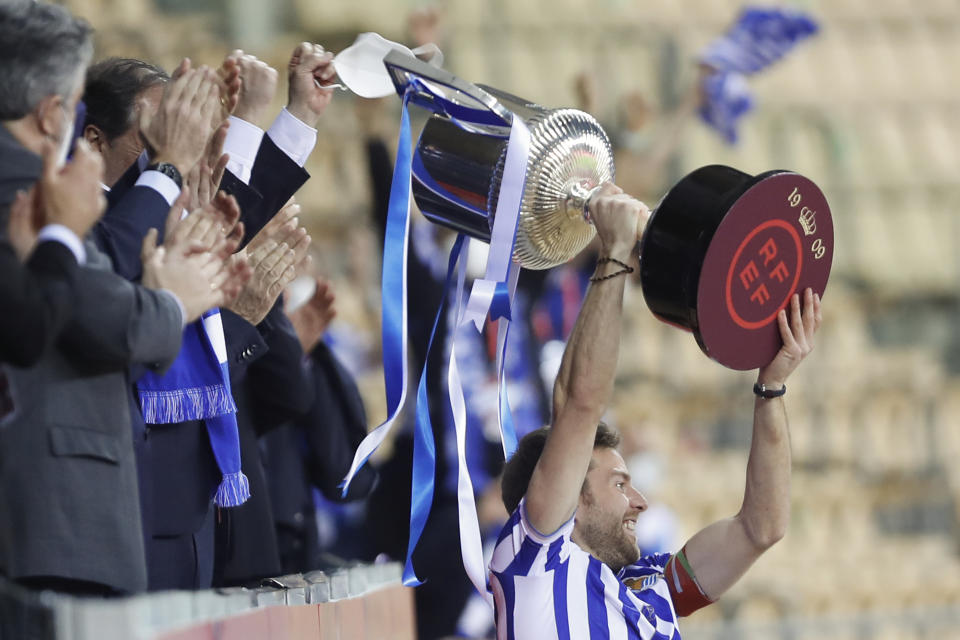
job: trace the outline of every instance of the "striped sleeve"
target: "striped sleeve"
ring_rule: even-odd
[[[574,515],[554,532],[547,534],[538,531],[527,519],[523,499],[502,530],[496,545],[490,565],[490,569],[495,572],[507,571],[515,575],[529,575],[546,571],[555,567],[569,555],[564,549],[570,538],[574,524]]]

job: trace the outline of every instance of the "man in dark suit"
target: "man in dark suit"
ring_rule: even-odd
[[[213,511],[210,498],[221,477],[201,421],[189,421],[148,428],[136,443],[142,488],[150,589],[209,587],[213,563]],[[313,125],[328,102],[330,90],[317,90],[313,74],[326,72],[331,62],[311,45],[301,45],[296,52],[298,64],[292,72],[289,105],[266,134],[238,116],[253,118],[270,103],[276,88],[276,73],[238,51],[226,60],[221,76],[228,76],[231,68],[239,67],[244,87],[226,140],[237,149],[236,136],[253,145],[236,154],[237,160],[217,187],[238,197],[248,239],[260,231],[309,176],[302,166],[317,139]],[[131,158],[130,146],[122,140],[139,138],[139,121],[135,111],[160,81],[162,71],[141,61],[113,59],[96,64],[87,84],[88,116],[83,135],[103,153],[109,168]],[[284,390],[296,390],[301,354],[295,338],[292,349],[284,348],[293,332],[280,309],[261,323],[282,285],[260,313],[241,303],[244,297],[221,312],[232,379],[239,380],[250,365],[270,350],[270,362],[286,361],[286,366],[273,365],[272,370],[284,372]],[[147,224],[148,209],[121,209],[141,171],[136,162],[109,189],[110,209],[97,228],[97,238],[126,277],[136,277],[136,250],[129,229]],[[253,450],[240,414],[243,464],[257,463],[255,446]],[[109,121],[129,122],[128,129],[110,131]],[[253,493],[259,490],[257,468],[250,478]],[[154,108],[161,113],[166,99],[165,95]],[[180,471],[172,475],[166,471],[174,467]],[[234,387],[235,396],[243,390]]]
[[[109,260],[89,242],[82,244],[86,264],[76,270],[76,304],[57,345],[30,369],[6,368],[15,410],[0,425],[0,572],[30,586],[85,593],[135,592],[146,588],[146,574],[124,373],[132,362],[163,368],[178,354],[183,324],[199,316],[206,308],[224,303],[219,266],[209,254],[186,258],[185,244],[150,253],[143,281],[152,288],[133,285],[112,273]],[[40,152],[47,143],[65,151],[72,137],[74,108],[82,89],[82,78],[92,52],[90,27],[60,7],[44,3],[17,2],[0,5],[0,156],[0,211],[4,214],[18,191],[27,189],[42,175]],[[100,198],[98,172],[75,198]]]
[[[208,443],[195,435],[201,425],[191,422],[150,430],[150,446],[154,536],[147,548],[151,589],[170,588],[209,587],[213,581],[215,520],[210,496],[217,476],[209,471],[216,468]],[[246,93],[241,94],[235,115],[231,116],[226,148],[231,159],[252,158],[252,164],[231,163],[219,187],[234,195],[251,191],[256,195],[242,213],[248,240],[265,226],[310,176],[302,167],[316,140],[315,122],[330,101],[330,90],[319,90],[313,80],[315,72],[325,71],[330,61],[310,49],[291,70],[288,106],[266,133],[253,136],[253,146],[238,154],[235,137],[242,129],[248,132],[253,125],[235,116],[255,117],[250,113],[263,105],[255,100],[257,96],[265,97],[268,106],[276,86],[259,87],[260,80],[247,75],[250,59],[236,60]],[[274,381],[289,391],[303,387],[299,383],[301,351],[286,338],[292,331],[282,311],[269,314],[268,320],[229,307],[223,314],[226,342],[231,355],[231,379],[240,380],[257,366],[268,367],[285,382]],[[251,425],[241,413],[246,399],[237,397],[241,458],[251,484],[251,500],[231,512],[248,511],[265,497],[259,458]],[[191,551],[196,559],[193,572],[178,571],[171,559],[182,558]],[[243,346],[243,338],[254,325],[262,340]],[[176,462],[185,472],[172,478],[164,471]],[[235,388],[235,397],[244,393],[242,383]],[[232,514],[221,519],[229,527]]]

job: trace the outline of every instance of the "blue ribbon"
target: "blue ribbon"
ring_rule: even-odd
[[[416,426],[414,434],[413,465],[411,491],[410,533],[403,575],[403,585],[408,586],[418,586],[423,583],[416,576],[412,562],[412,555],[419,541],[431,510],[435,483],[436,445],[434,440],[427,393],[427,366],[437,328],[445,306],[442,300],[431,331],[418,387],[416,413]],[[450,287],[453,273],[461,252],[465,236],[459,233],[449,257],[448,268],[443,290],[445,298]]]
[[[342,497],[346,497],[350,483],[357,472],[367,461],[391,429],[405,400],[406,376],[406,262],[407,258],[412,154],[412,142],[408,103],[414,91],[409,87],[403,98],[401,123],[386,223],[381,288],[382,312],[382,333],[384,376],[388,415],[387,420],[368,435],[358,448],[350,470],[341,485]]]
[[[385,235],[384,254],[382,277],[382,337],[384,353],[385,382],[388,413],[392,415],[399,405],[405,382],[403,375],[403,342],[405,338],[402,321],[404,301],[400,293],[406,287],[403,279],[406,254],[412,156],[412,140],[408,103],[410,95],[409,90],[403,97],[402,115],[394,173],[392,181]]]
[[[500,318],[504,318],[508,321],[512,320],[511,311],[511,294],[508,282],[497,282],[490,307],[490,320],[494,321]]]
[[[504,374],[506,357],[507,344],[509,337],[510,317],[508,314],[498,325],[498,407],[498,414],[504,459],[508,461],[517,448],[518,440],[509,402],[508,391]],[[508,302],[511,305],[519,275],[519,265],[511,263],[508,270],[506,281],[498,283],[495,293],[493,303],[497,304],[497,297],[502,295],[501,290],[505,291]]]

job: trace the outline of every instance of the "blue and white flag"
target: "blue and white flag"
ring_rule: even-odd
[[[755,106],[745,78],[767,68],[790,52],[796,44],[816,33],[820,28],[811,17],[798,11],[780,8],[746,7],[727,33],[710,43],[701,54],[699,62],[715,71],[704,76],[702,83],[703,101],[700,108],[700,114],[705,123],[718,131],[731,144],[736,143],[738,122]]]

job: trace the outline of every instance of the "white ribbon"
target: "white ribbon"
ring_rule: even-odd
[[[457,494],[461,553],[465,571],[478,592],[492,608],[494,602],[486,586],[486,568],[483,556],[482,542],[475,501],[473,485],[470,477],[466,459],[466,411],[463,390],[456,359],[457,331],[465,324],[462,301],[464,288],[466,259],[461,258],[458,275],[454,336],[448,363],[447,383],[451,408],[455,427],[458,459]]]
[[[484,278],[474,282],[465,313],[465,320],[473,323],[478,331],[482,331],[483,324],[489,311],[497,284],[506,281],[512,256],[519,212],[524,190],[530,143],[530,132],[519,116],[513,116],[502,180],[500,188]]]
[[[520,206],[524,190],[530,141],[529,130],[516,114],[512,123],[484,278],[474,282],[465,311],[462,307],[466,259],[461,260],[458,281],[455,332],[448,365],[447,383],[456,434],[458,465],[457,493],[461,551],[465,571],[478,592],[492,608],[493,600],[487,588],[487,576],[473,486],[466,461],[466,411],[462,386],[456,360],[457,343],[456,331],[469,323],[481,332],[499,282],[508,282],[509,298],[513,300],[520,268],[510,269]],[[509,318],[501,318],[498,324],[498,350],[497,363],[499,387],[498,399],[505,393],[502,376],[504,346],[508,332]],[[507,444],[503,434],[503,400],[498,405],[498,420],[506,457]]]

